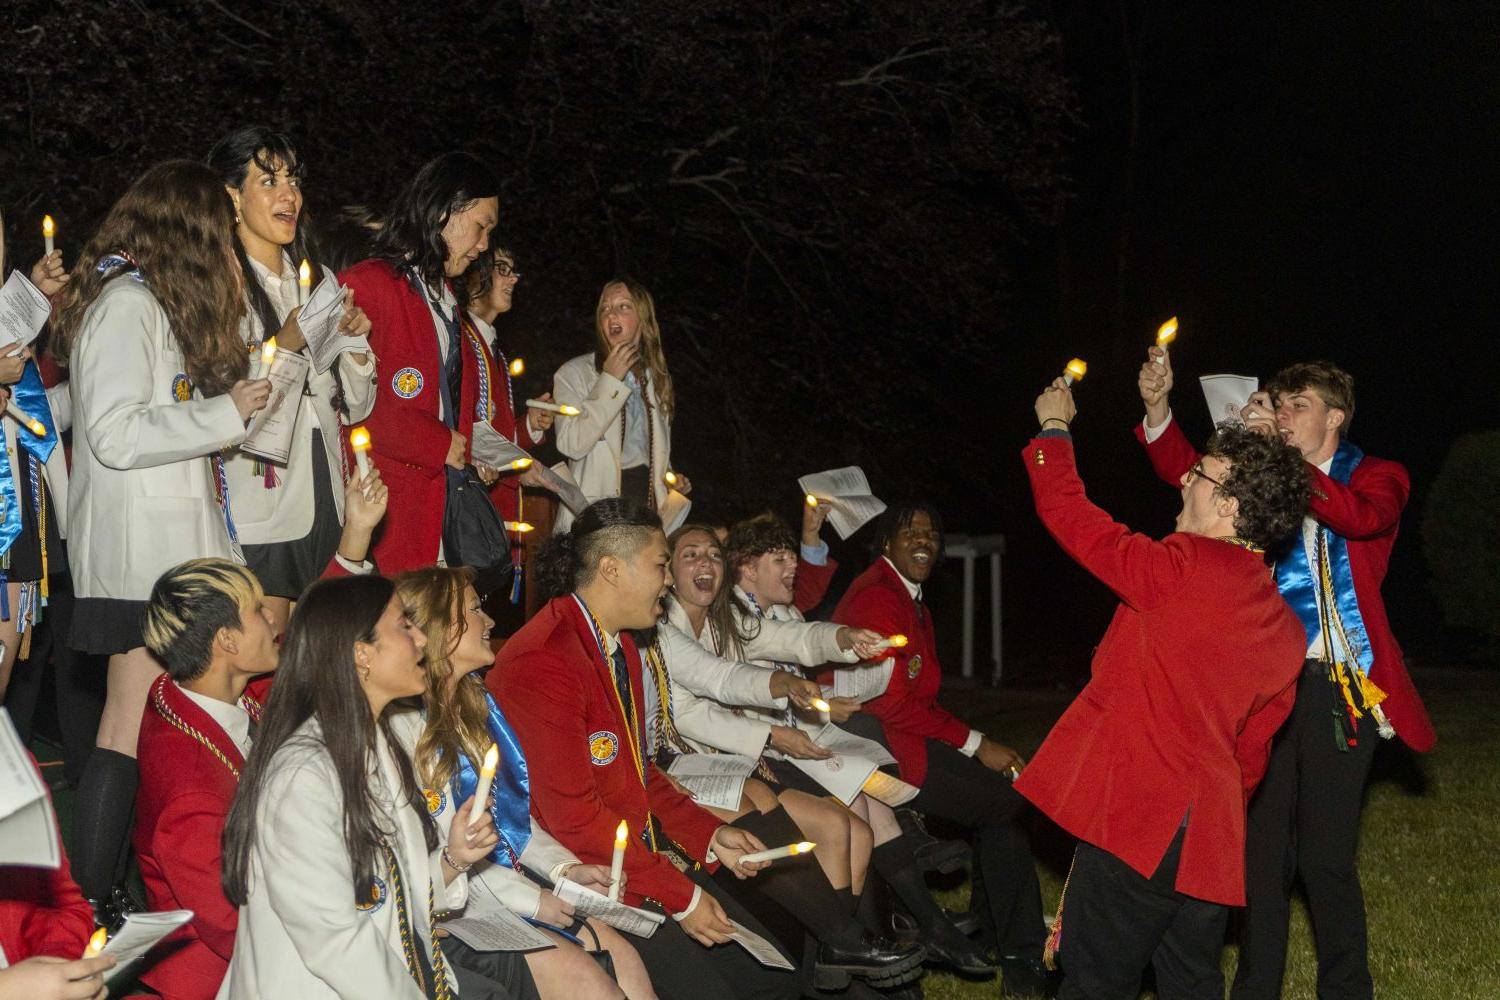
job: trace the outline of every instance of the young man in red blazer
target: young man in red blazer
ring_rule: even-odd
[[[1015,787],[1079,841],[1065,895],[1060,936],[1064,998],[1135,997],[1145,964],[1154,964],[1159,994],[1166,998],[1223,997],[1219,956],[1229,909],[1244,900],[1245,804],[1264,771],[1273,736],[1290,711],[1305,646],[1301,626],[1277,591],[1264,555],[1295,533],[1306,508],[1308,485],[1298,453],[1280,442],[1231,427],[1214,436],[1207,454],[1181,476],[1182,505],[1174,532],[1159,542],[1127,529],[1089,501],[1075,467],[1070,425],[1075,412],[1071,392],[1060,378],[1035,402],[1042,431],[1023,450],[1039,517],[1066,552],[1116,594],[1121,602],[1094,656],[1089,684],[1060,718]]]
[[[1274,1000],[1281,992],[1293,877],[1301,873],[1319,946],[1319,996],[1369,1000],[1374,991],[1368,965],[1365,911],[1357,868],[1357,845],[1363,792],[1378,737],[1397,735],[1414,750],[1426,752],[1437,738],[1391,631],[1380,591],[1410,489],[1407,471],[1398,463],[1365,455],[1346,438],[1354,412],[1354,379],[1334,365],[1319,363],[1294,365],[1278,373],[1242,414],[1251,429],[1284,440],[1302,453],[1313,487],[1301,539],[1276,561],[1277,586],[1305,626],[1307,658],[1292,718],[1277,740],[1266,777],[1249,816],[1248,898],[1233,996],[1236,1000]],[[1158,475],[1173,481],[1198,459],[1167,406],[1173,377],[1169,359],[1153,348],[1137,380],[1148,415],[1136,431]]]
[[[722,823],[683,794],[651,761],[647,736],[651,701],[644,691],[641,657],[629,630],[654,627],[668,584],[670,555],[656,515],[616,497],[590,505],[565,535],[553,539],[539,561],[539,571],[557,596],[506,642],[486,682],[523,744],[531,777],[532,810],[538,821],[583,862],[610,865],[618,822],[627,823],[622,902],[664,912],[669,918],[651,937],[634,941],[662,1000],[711,996],[757,998],[794,997],[799,989],[794,976],[765,969],[738,947],[713,947],[730,942],[730,918],[764,933],[759,924],[705,875],[722,863],[742,877],[756,873],[765,863],[741,863],[740,857],[765,846],[747,832]]]
[[[221,836],[270,680],[278,658],[276,638],[257,579],[244,566],[224,560],[195,560],[172,569],[155,583],[145,613],[145,644],[167,667],[150,689],[139,738],[140,777],[134,843],[151,911],[193,909],[194,919],[164,941],[141,978],[166,1000],[211,1000],[226,975],[237,928],[237,909],[225,898],[221,885]],[[366,558],[371,534],[385,510],[386,492],[377,469],[368,478],[352,482],[345,495],[345,523],[337,554],[324,572],[325,577],[373,571]]]
[[[922,602],[922,587],[942,555],[943,529],[939,513],[927,504],[889,506],[877,525],[875,547],[880,556],[851,585],[833,613],[834,622],[907,637],[907,646],[889,650],[895,662],[885,693],[860,708],[878,720],[903,779],[921,790],[907,805],[918,813],[939,816],[976,830],[974,886],[993,931],[1007,996],[1049,995],[1053,984],[1041,958],[1045,936],[1038,880],[1027,834],[1016,818],[1025,805],[1010,783],[1025,761],[1016,752],[963,723],[936,703],[942,677],[932,615]]]

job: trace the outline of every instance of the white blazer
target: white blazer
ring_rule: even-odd
[[[174,387],[186,385],[185,365],[165,312],[145,285],[125,274],[110,281],[84,315],[70,363],[74,439],[72,480],[68,494],[71,569],[76,596],[144,601],[157,578],[166,570],[193,557],[236,558],[216,495],[211,455],[244,439],[245,427],[229,394],[206,399],[195,390],[191,399],[179,402]]]
[[[557,447],[568,460],[568,467],[579,488],[589,502],[620,495],[620,448],[625,406],[631,392],[625,382],[595,368],[593,352],[577,356],[565,363],[555,372],[553,394],[558,403],[576,405],[582,412],[577,416],[559,418],[554,425]],[[651,466],[655,473],[652,485],[658,509],[665,503],[669,490],[663,477],[670,468],[670,425],[661,412],[654,385],[648,375],[645,388],[651,403],[652,441]],[[570,528],[575,515],[564,506],[560,507],[554,531],[562,534]]]
[[[232,959],[218,994],[219,1000],[257,1000],[275,998],[366,1000],[373,997],[425,1000],[405,962],[390,874],[383,861],[377,862],[377,900],[365,910],[356,908],[338,782],[317,721],[310,720],[272,757],[256,813],[257,835],[250,859],[248,901],[241,906]],[[401,784],[383,736],[379,736],[369,778],[402,873],[412,934],[430,949],[429,888],[438,911],[463,907],[467,892],[467,876],[460,875],[444,889],[439,850],[427,851],[420,819],[407,804],[396,805]],[[458,990],[450,968],[448,981]]]
[[[740,655],[755,664],[770,667],[772,660],[812,667],[830,662],[853,663],[858,662],[858,654],[852,650],[845,651],[838,646],[838,633],[843,626],[832,622],[806,622],[794,607],[776,605],[768,610],[768,618],[754,618],[742,615],[737,606],[731,605],[740,634],[750,633],[751,637],[741,642]],[[820,724],[798,718],[798,726],[811,735],[822,728]],[[764,711],[748,707],[746,714],[757,714],[770,719]],[[735,591],[740,600],[745,600],[744,593],[736,586]]]
[[[235,450],[226,459],[235,519],[242,544],[268,544],[303,539],[312,528],[314,519],[314,490],[311,445],[313,429],[320,429],[336,511],[343,522],[342,437],[345,420],[334,405],[335,383],[334,368],[323,374],[310,367],[307,394],[303,396],[287,465],[274,468],[278,484],[267,489],[264,475],[254,471],[258,459]],[[376,362],[372,354],[361,366],[347,353],[339,355],[336,364],[349,416],[348,425],[357,424],[367,418],[374,406]],[[282,323],[298,303],[297,274],[288,257],[280,275],[273,275],[258,262],[251,260],[252,267]],[[248,308],[240,326],[247,345],[260,342],[266,335],[258,316]]]
[[[673,720],[678,733],[698,752],[723,752],[758,757],[765,750],[772,730],[771,715],[784,712],[788,699],[771,697],[769,685],[775,669],[721,658],[716,651],[709,628],[695,638],[685,611],[676,600],[668,600],[666,618],[658,622],[657,633],[671,684]],[[769,710],[767,716],[747,715],[735,709],[749,705]]]

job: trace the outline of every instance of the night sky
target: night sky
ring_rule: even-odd
[[[266,3],[238,24],[197,4],[145,3],[130,9],[20,0],[0,44],[0,194],[16,264],[44,207],[61,212],[72,250],[137,168],[169,155],[201,156],[217,134],[248,119],[286,128],[313,160],[310,208],[384,199],[423,159],[452,146],[489,156],[504,180],[501,223],[527,274],[500,335],[531,364],[522,392],[540,391],[555,363],[584,349],[596,290],[614,270],[631,270],[656,291],[683,404],[673,457],[700,489],[701,514],[736,515],[769,503],[794,516],[794,475],[835,464],[864,464],[881,496],[926,492],[945,505],[954,529],[1009,536],[1007,631],[1019,681],[1042,684],[1077,676],[1113,601],[1060,556],[1031,513],[1018,451],[1034,427],[1031,400],[1072,355],[1089,360],[1076,427],[1082,472],[1094,498],[1131,525],[1167,531],[1178,500],[1150,475],[1129,431],[1141,412],[1133,381],[1158,322],[1179,316],[1177,410],[1194,438],[1209,431],[1195,376],[1223,370],[1266,377],[1293,359],[1330,358],[1357,377],[1356,444],[1409,466],[1415,486],[1386,592],[1398,636],[1429,643],[1438,620],[1416,531],[1427,488],[1457,435],[1500,425],[1493,300],[1500,103],[1500,17],[1488,2],[1324,4],[1032,3],[1015,22],[995,4],[918,5],[840,2],[746,8],[727,3],[458,3],[429,10],[394,4]],[[859,96],[818,76],[848,77],[906,44],[936,53],[907,67],[934,100],[890,134],[880,105],[837,104]],[[682,147],[699,142],[691,170],[746,166],[747,209],[733,216],[675,173]],[[819,201],[799,202],[800,173],[829,163]],[[988,43],[994,68],[970,51],[959,61],[953,37]],[[864,561],[856,541],[836,548],[851,570]],[[935,586],[952,597],[957,565]],[[764,255],[735,245],[753,235]]]

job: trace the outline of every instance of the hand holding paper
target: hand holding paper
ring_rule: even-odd
[[[804,476],[798,480],[799,488],[815,502],[809,506],[828,507],[826,516],[842,539],[847,539],[864,525],[885,511],[886,505],[872,494],[867,478],[860,467],[845,467]]]

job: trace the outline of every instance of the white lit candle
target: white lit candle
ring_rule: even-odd
[[[275,336],[267,338],[262,344],[259,353],[258,364],[250,375],[253,380],[268,378],[277,349]]]
[[[621,878],[623,871],[624,856],[628,837],[628,824],[622,819],[616,830],[611,864],[609,898],[618,902],[621,892]]]
[[[498,763],[499,752],[496,744],[492,743],[485,755],[479,774],[475,794],[470,809],[466,825],[474,825],[486,811],[486,805]]]
[[[1160,367],[1165,367],[1168,347],[1176,338],[1179,328],[1177,317],[1174,316],[1159,326],[1157,333],[1156,344],[1162,351],[1162,357],[1158,363]]]
[[[743,855],[740,859],[741,863],[753,863],[769,861],[811,853],[816,847],[816,842],[800,842],[780,847]]]
[[[349,439],[361,479],[367,478],[370,473],[370,460],[368,454],[371,447],[371,437],[369,431],[361,424],[351,430]]]
[[[877,652],[883,652],[891,648],[901,648],[906,646],[909,641],[906,635],[900,634],[895,634],[881,640],[874,645]]]
[[[56,229],[54,221],[50,214],[45,214],[42,223],[42,231],[44,239],[44,243],[45,253],[49,255],[53,253],[55,249],[55,245],[54,240]]]
[[[527,522],[523,521],[503,521],[504,530],[523,534],[534,530],[534,526]]]
[[[1071,386],[1075,381],[1080,380],[1085,376],[1087,369],[1087,365],[1085,361],[1078,358],[1074,358],[1067,364],[1063,378],[1066,385]]]
[[[811,707],[818,711],[820,720],[825,726],[831,722],[831,706],[827,701],[821,698],[813,698],[810,703]]]
[[[99,956],[108,942],[108,934],[106,928],[100,927],[93,932],[85,948],[82,958],[87,959]]]
[[[552,412],[564,416],[578,416],[581,412],[580,408],[567,404],[560,404],[534,399],[527,399],[526,406]]]
[[[19,423],[38,437],[45,437],[46,429],[43,423],[29,416],[17,406],[13,399],[7,402],[5,412]]]
[[[309,297],[312,281],[312,270],[308,259],[303,259],[299,267],[298,288],[298,306],[306,306]]]

